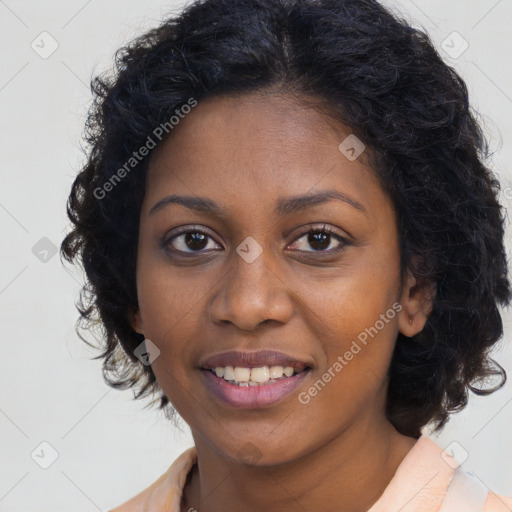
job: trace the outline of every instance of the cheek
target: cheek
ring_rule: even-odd
[[[372,294],[356,294],[357,286],[346,288],[346,292],[333,294],[331,301],[324,310],[316,309],[314,320],[315,324],[313,328],[322,338],[321,346],[322,360],[312,385],[303,396],[303,403],[308,400],[312,407],[310,415],[313,422],[318,422],[318,429],[331,428],[350,418],[354,418],[368,411],[374,410],[371,404],[377,404],[385,399],[385,385],[398,331],[394,302],[386,300],[386,294],[378,298],[375,289]],[[336,404],[335,408],[325,404]]]
[[[362,264],[358,267],[352,266],[344,269],[317,283],[317,286],[311,286],[311,282],[297,283],[298,287],[302,288],[301,292],[296,294],[305,297],[311,317],[315,317],[326,327],[326,334],[336,335],[340,334],[344,338],[355,337],[366,328],[373,326],[386,311],[392,307],[398,296],[398,268],[389,268],[385,270]],[[391,311],[391,317],[386,325],[396,322],[395,316]]]
[[[307,298],[306,310],[310,329],[318,335],[322,342],[324,372],[331,367],[331,373],[336,374],[336,381],[341,381],[355,392],[358,386],[376,385],[385,378],[398,332],[397,319],[397,311],[401,306],[397,303],[399,280],[398,253],[389,250],[381,252],[382,258],[376,258],[356,255],[349,265],[315,287],[303,285],[302,296]],[[335,370],[334,363],[339,362]]]
[[[139,273],[138,281],[139,308],[143,320],[145,337],[151,340],[160,350],[158,357],[152,362],[152,369],[161,387],[172,402],[176,401],[180,403],[181,392],[187,393],[187,384],[195,359],[193,351],[194,345],[191,340],[199,340],[204,327],[200,317],[206,298],[206,292],[199,287],[184,284],[177,276],[175,272],[170,272],[168,268],[163,271],[159,270],[156,265],[147,264]]]
[[[144,249],[139,252],[137,275],[137,290],[140,309],[147,335],[154,333],[153,336],[161,338],[172,329],[183,330],[200,309],[209,287],[205,276],[191,280],[192,273],[178,267],[171,266],[162,253],[157,249]]]

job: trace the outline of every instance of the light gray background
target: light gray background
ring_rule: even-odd
[[[111,67],[111,56],[118,47],[179,8],[180,2],[131,0],[50,0],[0,0],[0,152],[1,156],[0,221],[1,230],[0,305],[1,352],[0,359],[0,511],[25,512],[50,510],[54,512],[108,510],[138,493],[156,480],[192,441],[187,428],[183,434],[168,424],[161,413],[144,408],[145,401],[132,401],[132,391],[113,391],[102,381],[100,362],[89,359],[97,354],[80,341],[73,330],[77,314],[74,305],[82,279],[79,272],[64,270],[56,254],[43,263],[31,250],[45,236],[58,248],[67,227],[65,204],[74,177],[84,159],[79,147],[85,113],[90,100],[88,84],[92,74]],[[467,81],[473,106],[479,111],[495,152],[491,164],[504,183],[503,202],[512,205],[511,147],[512,89],[510,68],[512,4],[509,0],[414,0],[396,0],[392,4],[417,26],[424,26],[445,58]],[[453,418],[440,436],[433,436],[441,446],[448,447],[473,472],[494,492],[512,495],[512,344],[511,314],[504,312],[505,336],[495,356],[511,377],[505,388],[487,398],[471,396],[468,408]],[[42,469],[30,455],[45,440],[60,454],[48,469]],[[456,30],[470,45],[462,55],[453,59],[442,49],[442,42]],[[42,52],[52,47],[49,37],[39,35],[46,30],[58,44],[57,50],[45,60],[31,48],[33,40]],[[43,448],[39,461],[49,456],[50,450]],[[506,241],[510,252],[510,227]]]

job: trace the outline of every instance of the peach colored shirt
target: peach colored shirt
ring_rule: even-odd
[[[400,464],[395,474],[380,497],[367,512],[512,512],[512,497],[507,497],[493,493],[474,475],[463,470],[452,456],[444,452],[440,446],[427,436],[422,435]],[[149,487],[110,512],[180,512],[180,504],[182,493],[188,473],[197,460],[196,448],[192,447],[183,452],[160,478]]]

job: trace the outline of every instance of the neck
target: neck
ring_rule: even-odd
[[[183,493],[182,510],[196,509],[202,512],[213,512],[228,510],[243,510],[249,512],[259,512],[263,509],[285,511],[294,509],[354,512],[365,512],[378,500],[391,480],[403,459],[415,444],[416,439],[400,435],[387,420],[377,426],[375,422],[368,422],[364,425],[355,425],[341,433],[324,445],[293,461],[278,464],[263,466],[245,464],[224,456],[214,449],[197,432],[193,432],[199,462],[191,471]]]

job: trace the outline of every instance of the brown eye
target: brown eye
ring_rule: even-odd
[[[331,229],[325,225],[321,227],[312,227],[305,233],[298,238],[296,240],[293,245],[293,249],[309,252],[317,252],[332,253],[341,250],[344,246],[349,244],[348,240],[336,233]],[[312,248],[314,250],[308,250],[308,247]],[[298,242],[301,240],[305,240],[302,242]]]
[[[199,253],[207,250],[216,249],[220,247],[213,239],[210,234],[202,230],[196,229],[189,229],[175,234],[163,243],[164,247],[168,247],[174,251],[188,253]]]

